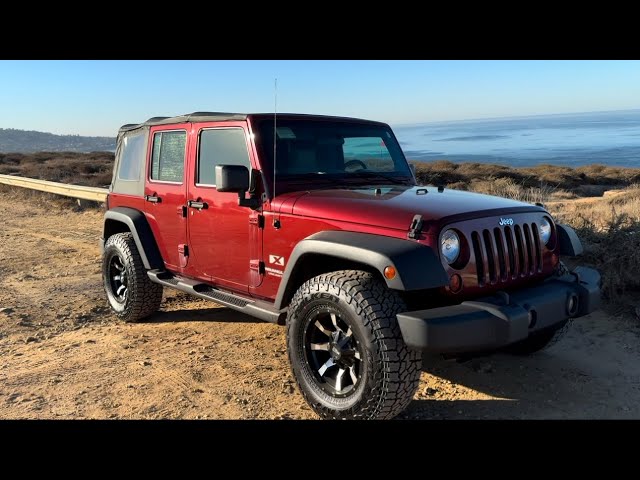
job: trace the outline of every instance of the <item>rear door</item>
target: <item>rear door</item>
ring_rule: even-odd
[[[215,166],[220,164],[243,165],[252,170],[252,154],[249,149],[248,133],[244,122],[212,122],[210,123],[194,124],[193,132],[196,151],[195,164],[190,170],[187,204],[196,205],[188,207],[188,229],[190,253],[190,275],[210,281],[218,285],[235,290],[246,292],[249,286],[258,286],[261,279],[259,272],[260,246],[261,237],[257,222],[257,213],[249,208],[238,206],[238,195],[234,193],[224,193],[216,191]]]
[[[186,252],[187,234],[186,211],[183,210],[186,200],[185,161],[188,153],[188,134],[190,126],[186,124],[153,127],[150,132],[150,143],[147,174],[145,185],[145,212],[164,261],[167,268],[173,272],[181,273],[187,265],[188,257],[188,249]]]

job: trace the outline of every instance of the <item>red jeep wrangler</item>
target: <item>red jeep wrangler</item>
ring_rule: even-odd
[[[286,114],[243,114],[200,112],[177,117],[155,117],[142,124],[124,125],[118,133],[114,174],[107,203],[102,241],[104,285],[111,309],[124,321],[135,322],[153,314],[160,306],[164,286],[181,290],[270,322],[286,325],[289,360],[301,393],[315,411],[323,418],[392,418],[410,403],[420,380],[422,352],[469,355],[506,348],[516,353],[531,353],[548,345],[571,319],[592,312],[600,303],[600,277],[596,270],[580,267],[570,273],[560,261],[560,255],[580,255],[582,247],[572,228],[555,223],[543,206],[438,187],[420,187],[389,125],[352,118]]]

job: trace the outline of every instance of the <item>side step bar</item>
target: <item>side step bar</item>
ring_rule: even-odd
[[[146,272],[152,282],[156,283],[188,293],[197,297],[212,301],[241,312],[268,322],[275,323],[284,324],[286,312],[275,309],[272,305],[267,302],[247,298],[223,291],[209,285],[192,280],[173,275],[169,272],[157,270],[150,270]]]

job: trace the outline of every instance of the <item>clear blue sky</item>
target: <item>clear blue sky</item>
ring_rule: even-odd
[[[278,77],[278,111],[354,116],[385,121],[394,125],[432,121],[640,108],[640,61],[293,61],[5,61],[0,61],[0,128],[14,128],[68,134],[114,136],[121,124],[141,122],[152,116],[175,115],[197,111],[226,111],[249,112],[273,111],[273,78]]]

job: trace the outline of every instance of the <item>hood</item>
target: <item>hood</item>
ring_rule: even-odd
[[[526,203],[488,195],[449,189],[439,190],[435,187],[421,187],[396,186],[392,187],[371,187],[352,189],[328,189],[289,193],[281,204],[280,212],[309,217],[372,225],[407,231],[414,216],[418,214],[427,222],[445,223],[471,218],[527,211],[545,211],[540,207]]]

